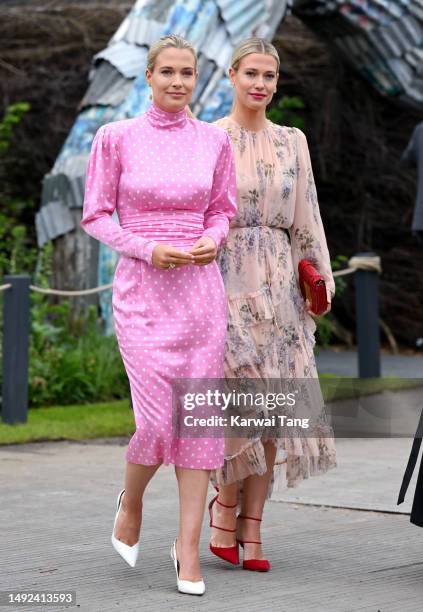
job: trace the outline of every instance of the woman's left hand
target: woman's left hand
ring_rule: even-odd
[[[327,308],[324,312],[319,315],[316,315],[311,309],[312,304],[311,304],[310,300],[306,299],[306,310],[308,313],[309,314],[314,317],[321,317],[325,315],[330,312],[331,308],[331,302],[328,302],[328,304]]]
[[[189,253],[195,256],[193,264],[196,265],[206,265],[211,262],[216,258],[217,254],[217,249],[215,241],[211,237],[203,236],[195,243]]]

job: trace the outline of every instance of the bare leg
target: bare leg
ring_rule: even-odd
[[[209,479],[209,470],[192,469],[175,466],[175,472],[178,480],[180,505],[179,530],[176,547],[177,558],[180,564],[179,578],[196,582],[202,579],[199,558],[199,545]]]
[[[237,508],[226,508],[215,502],[212,508],[213,524],[226,529],[236,529],[236,514]],[[211,544],[218,547],[230,547],[236,545],[236,532],[232,533],[212,528],[211,537]],[[237,502],[238,482],[223,486],[219,486],[219,494],[218,498],[219,502],[228,506],[234,506]]]
[[[264,443],[266,462],[268,468],[265,474],[261,475],[251,475],[244,480],[243,486],[241,514],[258,518],[262,517],[266,496],[274,465],[276,454],[276,446],[269,441]],[[244,540],[261,541],[260,530],[261,522],[250,520],[238,519],[238,536],[240,540]],[[260,544],[245,544],[244,551],[244,559],[263,559],[262,548]]]
[[[121,507],[115,529],[115,538],[130,546],[134,545],[138,541],[141,526],[142,500],[144,492],[149,482],[161,464],[150,466],[131,463],[127,462],[125,476],[125,492],[122,497]]]

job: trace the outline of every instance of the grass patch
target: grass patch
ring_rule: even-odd
[[[24,424],[8,425],[0,422],[0,445],[52,440],[80,440],[107,437],[131,436],[135,429],[133,412],[128,400],[91,404],[47,407],[30,409],[28,413],[28,422]],[[378,393],[385,391],[397,391],[415,388],[423,386],[423,379],[408,379],[393,377],[386,377],[374,379],[362,379],[341,377],[329,374],[321,374],[320,379],[322,391],[326,402],[351,398]]]
[[[76,440],[90,439],[104,437],[131,436],[135,429],[133,412],[128,400],[118,400],[120,401],[80,405],[58,406],[32,409],[28,410],[28,419],[27,423],[12,425],[0,423],[0,445],[8,444],[61,439]]]
[[[423,379],[392,377],[385,377],[364,379],[343,377],[331,374],[321,374],[319,377],[321,385],[323,396],[326,402],[348,399],[380,393],[386,391],[398,391],[416,388],[423,386]]]

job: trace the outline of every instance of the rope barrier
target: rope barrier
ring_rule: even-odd
[[[382,272],[381,261],[381,257],[376,255],[373,254],[366,256],[363,255],[351,257],[348,262],[349,267],[355,270],[366,270],[375,271],[380,274]]]
[[[348,268],[333,272],[333,277],[337,277],[346,275],[354,273],[356,271],[355,268]]]
[[[380,275],[382,271],[381,264],[381,260],[379,256],[371,254],[367,256],[363,255],[351,257],[348,261],[348,267],[345,269],[333,272],[333,277],[337,277],[346,275],[351,274],[359,270],[368,270],[378,272]]]
[[[367,256],[354,256],[349,259],[347,268],[333,272],[333,277],[338,277],[351,274],[359,270],[370,270],[382,273],[380,256],[372,255]],[[38,287],[34,285],[29,286],[31,290],[43,294],[65,296],[77,296],[90,295],[113,288],[113,283],[105,285],[85,290],[59,290],[55,289]],[[0,285],[0,292],[10,288],[11,288],[12,284]]]
[[[94,288],[83,290],[76,291],[66,290],[59,290],[47,288],[43,288],[32,285],[30,285],[30,289],[36,292],[44,294],[56,295],[67,296],[77,296],[88,295],[96,293],[112,288],[113,283],[104,285]]]

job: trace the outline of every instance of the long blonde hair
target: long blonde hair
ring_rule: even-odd
[[[277,65],[277,69],[279,72],[280,64],[280,59],[276,48],[269,42],[264,39],[256,37],[251,37],[239,43],[235,48],[232,54],[231,63],[231,67],[236,71],[238,70],[240,61],[246,56],[252,53],[257,53],[270,55],[275,58]]]
[[[147,56],[147,69],[152,73],[154,69],[157,58],[161,51],[167,48],[188,49],[193,54],[195,63],[195,70],[197,73],[197,54],[195,49],[190,42],[179,36],[174,34],[170,34],[161,37],[150,46]],[[195,118],[195,116],[187,105],[187,115],[192,118]]]

